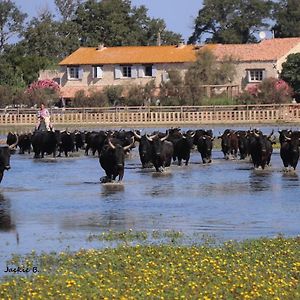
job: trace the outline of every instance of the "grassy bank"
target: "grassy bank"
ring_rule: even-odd
[[[33,253],[26,257],[16,258],[11,265],[28,267],[30,270],[34,267],[38,269],[38,273],[29,272],[27,276],[10,276],[3,279],[0,285],[0,299],[7,299],[300,299],[300,238],[287,238],[279,237],[274,239],[263,239],[247,241],[240,243],[230,241],[220,246],[179,246],[175,244],[123,246],[101,250],[83,250],[73,253],[46,254],[38,256]]]

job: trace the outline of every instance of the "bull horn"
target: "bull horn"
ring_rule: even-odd
[[[166,140],[169,136],[169,130],[167,134],[167,135],[159,140],[161,140],[161,142],[162,142]]]
[[[274,128],[268,137],[268,139],[270,139],[274,132]]]
[[[190,136],[192,139],[195,135],[195,132],[193,130],[190,134]]]
[[[259,137],[259,134],[255,132],[257,131],[254,130],[253,132],[256,137]]]
[[[18,135],[16,135],[16,142],[14,144],[10,145],[9,144],[9,149],[12,149],[10,150],[14,149],[15,149],[15,148],[18,143]]]
[[[136,133],[134,129],[133,131],[134,135],[137,139],[141,139],[141,136]]]
[[[292,139],[290,138],[285,135],[284,134],[284,138],[289,141]]]
[[[113,149],[117,148],[111,143],[110,139],[109,138],[108,141],[108,145]]]
[[[133,137],[132,136],[132,141],[130,145],[123,147],[124,151],[126,151],[130,149],[134,144],[134,142],[135,142]]]
[[[146,134],[146,137],[148,141],[152,142],[153,141],[153,137],[148,136],[148,134]]]

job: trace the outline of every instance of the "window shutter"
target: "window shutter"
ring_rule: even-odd
[[[266,70],[262,70],[262,80],[263,80],[267,77],[267,73]]]
[[[96,69],[96,78],[103,78],[103,72],[102,67],[98,66],[94,69]]]
[[[156,77],[157,75],[157,70],[155,66],[152,66],[152,77]]]
[[[78,73],[79,75],[79,79],[82,79],[83,77],[83,68],[81,67],[79,67],[79,73]]]
[[[247,81],[250,82],[251,82],[251,71],[249,70],[246,71],[247,77]]]
[[[133,78],[137,78],[138,73],[137,66],[132,66],[131,71],[131,77]]]
[[[120,79],[122,77],[122,73],[121,68],[120,66],[115,66],[115,79]]]
[[[67,78],[69,81],[70,77],[70,67],[67,67]]]
[[[162,81],[164,82],[168,82],[169,80],[169,76],[168,72],[164,71],[162,75]]]
[[[143,78],[141,77],[145,77],[145,67],[143,66],[139,66],[138,69],[138,77]]]

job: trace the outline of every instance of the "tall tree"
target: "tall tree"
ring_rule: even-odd
[[[23,23],[27,15],[21,12],[12,1],[8,0],[4,1],[0,1],[0,52],[2,52],[9,39],[16,35],[20,34],[23,28]]]
[[[275,37],[281,37],[279,38],[288,37],[300,37],[300,5],[299,0],[281,0],[275,4],[274,14],[274,18],[276,22],[273,28]]]
[[[71,20],[74,16],[75,12],[77,9],[80,3],[80,0],[55,0],[54,2],[56,6],[56,8],[64,21]]]
[[[67,56],[79,47],[80,45],[79,35],[80,29],[78,25],[74,20],[76,11],[81,1],[79,0],[54,0],[56,8],[60,15],[62,19],[57,23],[58,29],[57,35],[60,42],[60,52],[59,57],[62,58]]]
[[[27,50],[27,55],[39,56],[51,58],[57,60],[60,56],[60,40],[58,34],[58,22],[54,20],[54,16],[48,11],[43,11],[38,17],[34,17],[29,23],[26,29],[23,34],[24,38],[24,45]]]
[[[156,44],[159,30],[160,30],[162,44],[168,44],[175,41],[179,42],[181,37],[181,36],[170,31],[166,31],[166,26],[163,20],[159,19],[151,19],[147,14],[147,10],[144,6],[138,7],[131,7],[131,0],[105,0],[99,1],[93,0],[89,0],[79,5],[79,6],[75,14],[76,16],[75,21],[81,29],[81,43],[85,46],[95,46],[101,42],[108,46],[137,45],[141,45]]]
[[[271,16],[272,2],[271,0],[204,0],[202,10],[201,8],[195,21],[194,31],[188,42],[190,43],[194,43],[203,39],[207,42],[220,43],[248,43],[257,41],[254,33],[269,25],[265,20]]]

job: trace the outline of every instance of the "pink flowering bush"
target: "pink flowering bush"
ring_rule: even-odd
[[[281,79],[280,79],[275,82],[275,89],[279,92],[283,93],[287,95],[291,95],[292,93],[292,89],[289,85],[288,83]]]
[[[248,85],[246,88],[246,90],[250,95],[258,97],[256,96],[258,96],[259,88],[258,90],[258,85],[256,84],[251,84],[253,85]]]
[[[45,79],[43,80],[39,80],[32,83],[30,85],[27,89],[28,94],[29,93],[31,93],[34,91],[42,89],[47,89],[52,90],[56,92],[59,92],[60,88],[59,84],[56,82],[50,79]]]
[[[253,85],[248,85],[242,94],[238,96],[238,101],[243,104],[258,103],[262,104],[283,103],[288,103],[292,101],[293,90],[288,84],[288,83],[281,79],[271,78],[265,78],[261,83]]]
[[[60,87],[58,83],[50,79],[45,79],[43,80],[39,80],[32,83],[30,85],[25,91],[25,94],[28,95],[29,99],[29,104],[30,106],[34,105],[38,105],[42,102],[46,104],[47,105],[52,105],[58,101],[60,97]]]

